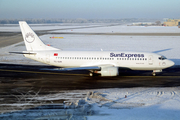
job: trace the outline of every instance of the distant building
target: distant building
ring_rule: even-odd
[[[180,19],[168,19],[164,22],[164,26],[176,26],[180,25]]]

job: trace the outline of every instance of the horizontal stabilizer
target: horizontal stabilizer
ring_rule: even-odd
[[[19,54],[37,54],[34,52],[22,51],[24,52],[10,52],[8,53]]]

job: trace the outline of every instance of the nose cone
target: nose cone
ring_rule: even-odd
[[[168,65],[167,63],[168,67],[169,67],[173,66],[175,63],[173,61],[169,60],[168,61]]]

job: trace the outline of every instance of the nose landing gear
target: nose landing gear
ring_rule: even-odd
[[[156,73],[154,72],[151,73],[153,74],[151,75],[156,76]]]
[[[162,70],[153,70],[152,75],[155,76],[156,76],[156,72],[162,72]]]

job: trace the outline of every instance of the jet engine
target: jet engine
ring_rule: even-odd
[[[118,76],[119,74],[118,67],[101,67],[101,71],[98,71],[96,72],[101,74],[101,76]]]

